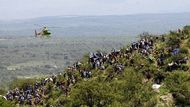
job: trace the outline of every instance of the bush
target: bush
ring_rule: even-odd
[[[190,26],[188,25],[186,25],[186,27],[185,25],[183,29],[186,30],[190,30]]]
[[[0,107],[15,107],[14,102],[8,101],[6,100],[1,97],[0,98]]]
[[[35,83],[36,81],[35,77],[34,79],[17,79],[13,81],[10,85],[11,90],[12,89],[17,88],[21,89],[26,87],[27,85],[31,85]]]
[[[190,103],[190,74],[188,72],[178,71],[176,72],[174,72],[169,75],[166,79],[165,81],[166,83],[166,87],[171,91],[169,92],[173,93],[174,97],[175,100],[177,105],[183,105],[181,106],[189,105]]]
[[[72,93],[70,101],[71,99],[72,103],[72,106],[76,107],[77,105],[77,107],[83,105],[90,106],[88,107],[99,106],[107,106],[111,104],[112,102],[116,100],[118,96],[117,95],[117,94],[113,92],[112,87],[107,84],[95,82],[93,81],[85,81],[87,82],[82,82],[75,87],[71,92]]]
[[[173,37],[168,40],[167,44],[170,48],[170,46],[175,46],[180,44],[181,43],[180,39],[177,38],[177,37]]]
[[[188,49],[186,48],[181,48],[180,51],[180,53],[184,54],[188,54]],[[190,41],[189,40],[189,42],[190,42]]]

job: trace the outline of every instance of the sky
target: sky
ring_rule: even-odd
[[[0,0],[0,20],[6,20],[23,19],[34,18],[38,17],[51,16],[55,16],[76,15],[83,15],[87,16],[91,15],[95,16],[100,15],[122,15],[135,14],[164,13],[173,13],[190,12],[190,0]]]

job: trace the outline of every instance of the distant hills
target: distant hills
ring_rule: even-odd
[[[40,30],[41,26],[45,26],[54,27],[50,29],[54,36],[109,36],[113,36],[117,35],[121,36],[126,35],[136,35],[146,31],[156,34],[159,33],[164,33],[170,30],[174,30],[178,28],[180,28],[187,24],[190,24],[190,13],[176,13],[174,14],[153,14],[131,15],[126,15],[116,16],[112,15],[108,16],[60,16],[44,17],[32,19],[23,20],[7,21],[0,21],[0,36],[31,36],[35,33],[34,32],[35,29]]]

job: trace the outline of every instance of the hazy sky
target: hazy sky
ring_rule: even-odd
[[[186,12],[190,12],[190,0],[0,0],[0,20],[22,19],[46,16],[68,15],[112,15],[131,14],[154,13],[167,13]]]

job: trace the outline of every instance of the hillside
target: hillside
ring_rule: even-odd
[[[130,107],[166,107],[177,106],[182,107],[190,105],[190,76],[189,72],[190,62],[189,58],[190,52],[190,26],[185,26],[182,30],[170,31],[170,33],[161,35],[152,35],[145,33],[140,36],[139,40],[119,49],[113,50],[107,53],[100,51],[100,50],[89,55],[85,55],[84,58],[74,64],[66,69],[65,69],[63,73],[57,74],[39,79],[15,80],[10,87],[8,92],[1,90],[1,94],[6,95],[0,99],[0,106],[8,107],[13,106],[26,106],[33,105],[31,106],[60,107],[62,106],[67,107]]]
[[[84,54],[98,50],[102,49],[106,52],[107,52],[113,48],[119,48],[123,46],[133,40],[138,39],[135,37],[124,36],[114,37],[109,37],[103,36],[105,37],[76,37],[78,38],[72,37],[53,37],[50,39],[46,39],[27,37],[18,37],[7,39],[0,39],[0,86],[3,87],[2,85],[7,86],[8,82],[15,79],[16,78],[27,78],[38,77],[46,75],[52,75],[52,73],[55,73],[62,72],[64,68],[71,65],[77,60],[81,59],[82,58]]]

